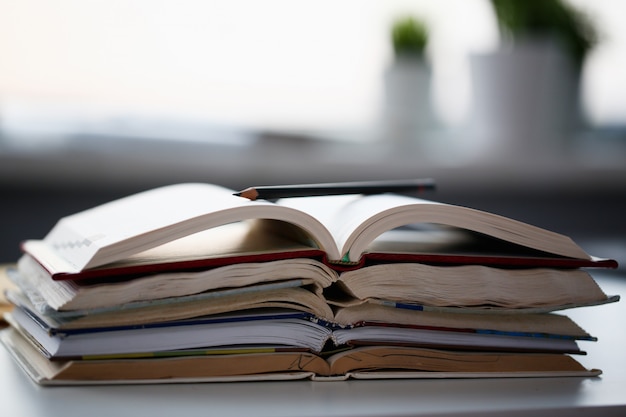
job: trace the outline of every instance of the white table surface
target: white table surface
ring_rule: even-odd
[[[522,415],[626,416],[626,328],[623,322],[626,317],[626,300],[609,305],[571,310],[567,314],[588,331],[599,338],[599,342],[581,342],[588,355],[577,359],[587,367],[603,369],[603,376],[595,378],[552,378],[457,380],[404,380],[325,382],[296,381],[285,382],[188,384],[172,385],[49,387],[36,386],[13,361],[4,347],[0,347],[0,371],[1,415],[8,416],[118,417],[123,416],[267,416],[399,416],[450,415],[485,416],[504,415],[511,417]],[[606,293],[626,296],[626,273],[612,272],[593,273]]]

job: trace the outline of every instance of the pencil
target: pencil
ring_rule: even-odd
[[[263,199],[268,200],[272,200],[280,198],[354,194],[405,193],[415,193],[435,189],[435,182],[431,179],[412,179],[408,180],[382,181],[352,182],[330,183],[295,185],[257,186],[247,188],[233,194],[239,196],[252,200]]]

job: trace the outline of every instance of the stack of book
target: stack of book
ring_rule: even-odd
[[[602,371],[584,368],[574,357],[585,352],[578,345],[596,340],[562,312],[568,308],[609,303],[620,298],[604,294],[587,270],[591,268],[616,268],[616,261],[592,257],[566,236],[486,212],[397,194],[338,195],[251,201],[227,189],[209,184],[178,184],[143,192],[62,218],[44,239],[24,241],[21,260],[5,272],[17,287],[5,295],[15,307],[6,317],[11,326],[0,333],[2,342],[30,377],[42,384],[124,383],[304,379],[560,376],[594,376]]]

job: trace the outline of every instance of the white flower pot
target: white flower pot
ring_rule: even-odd
[[[502,49],[490,54],[475,55],[470,58],[473,90],[473,104],[471,110],[471,132],[474,139],[487,155],[495,155],[551,157],[567,150],[567,145],[572,142],[574,133],[580,123],[579,90],[579,75],[572,64],[556,43],[547,41],[527,41],[508,49]]]
[[[383,115],[384,133],[387,140],[405,143],[411,143],[419,140],[430,130],[434,128],[435,124],[431,102],[431,69],[423,60],[413,59],[396,59],[384,74],[385,98],[384,111]]]

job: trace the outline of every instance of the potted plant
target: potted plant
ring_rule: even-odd
[[[433,127],[434,119],[431,104],[431,70],[426,55],[429,38],[429,29],[424,21],[411,16],[406,16],[397,19],[393,22],[390,33],[390,38],[394,54],[393,59],[385,73],[385,90],[386,94],[385,111],[385,134],[392,140],[403,142],[412,142],[419,138],[421,134]]]
[[[502,47],[493,53],[472,56],[471,63],[474,94],[473,119],[474,132],[484,140],[489,148],[498,152],[518,155],[522,153],[552,157],[555,152],[564,152],[582,121],[579,99],[580,76],[586,55],[596,42],[597,38],[593,24],[587,16],[562,0],[490,0],[501,33]]]
[[[410,59],[423,60],[428,40],[428,30],[424,22],[413,17],[409,16],[398,19],[393,23],[391,33],[391,40],[396,59]]]
[[[598,37],[596,29],[587,15],[560,0],[536,0],[532,1],[490,0],[497,19],[500,31],[502,37],[510,42],[522,42],[528,38],[535,37],[551,38],[558,43],[574,65],[575,70],[580,71],[587,54],[596,44]]]

